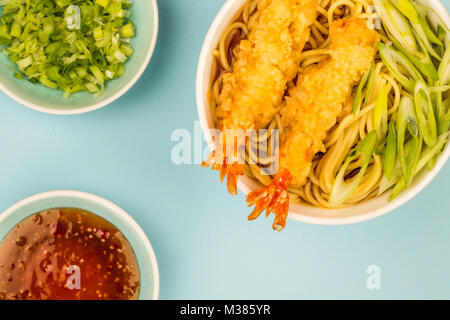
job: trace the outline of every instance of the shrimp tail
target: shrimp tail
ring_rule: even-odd
[[[289,208],[289,195],[287,189],[293,177],[287,169],[281,168],[274,178],[271,184],[267,186],[254,191],[248,194],[247,201],[249,207],[255,205],[254,209],[247,219],[253,220],[259,217],[262,212],[266,209],[266,218],[273,212],[275,216],[273,225],[273,229],[279,231],[283,230],[285,226]]]
[[[227,180],[227,186],[228,192],[232,195],[237,195],[237,183],[239,176],[244,175],[244,165],[236,162],[229,163],[228,158],[223,156],[222,162],[218,162],[216,158],[215,151],[213,151],[208,158],[208,159],[201,164],[202,167],[207,167],[211,166],[212,169],[219,171],[220,177],[221,182],[223,182],[226,176]]]

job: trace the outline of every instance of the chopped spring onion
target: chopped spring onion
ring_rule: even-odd
[[[378,44],[378,48],[381,58],[383,62],[392,74],[402,85],[408,91],[412,94],[414,93],[415,84],[419,80],[423,79],[419,71],[415,67],[403,54],[388,46],[383,43],[379,42]],[[406,75],[399,70],[399,64],[408,74]]]
[[[427,21],[425,16],[419,15],[419,22],[421,25],[428,40],[432,43],[439,46],[443,46],[443,41],[440,40],[438,36],[434,33]]]
[[[400,177],[400,180],[395,184],[394,188],[388,198],[388,201],[391,201],[396,198],[401,191],[406,187],[406,185],[404,177]]]
[[[443,96],[442,92],[436,92],[435,94],[434,92],[435,111],[437,123],[437,127],[438,133],[439,135],[444,133],[448,131],[450,128],[450,108],[449,104],[450,100],[443,101]]]
[[[22,25],[16,21],[13,21],[11,27],[10,36],[15,38],[19,38],[21,36],[22,32]]]
[[[380,17],[386,30],[387,35],[397,49],[401,52],[425,75],[430,79],[434,81],[438,79],[437,72],[429,54],[430,52],[437,60],[441,57],[434,51],[432,46],[428,39],[419,19],[419,14],[410,0],[375,0]],[[427,31],[432,32],[425,19],[424,23],[428,26]],[[435,35],[435,40],[439,41]]]
[[[343,164],[338,173],[332,189],[329,202],[333,206],[337,206],[345,202],[355,191],[362,179],[369,165],[376,147],[377,137],[376,131],[371,131],[356,147],[349,155]],[[360,170],[357,175],[348,182],[345,181],[345,176],[346,170],[350,163],[355,160],[358,156],[362,156],[362,162]]]
[[[402,172],[402,167],[400,161],[401,160],[397,158],[395,162],[393,173],[390,179],[387,177],[386,172],[383,172],[383,176],[380,182],[380,185],[378,195],[380,195],[395,185],[402,177],[403,171]],[[410,149],[412,140],[410,140],[404,144],[404,153],[408,153]]]
[[[418,162],[416,167],[415,174],[416,174],[428,163],[437,155],[441,152],[446,143],[448,138],[449,132],[445,132],[447,133],[444,133],[438,137],[437,142],[433,147],[426,147],[424,151],[423,151],[419,161]]]
[[[432,26],[427,20],[428,16],[433,15],[442,20],[437,12],[412,0],[374,0],[375,4],[381,7],[377,9],[388,37],[397,50],[393,49],[390,44],[378,44],[379,53],[384,64],[396,80],[400,82],[406,92],[402,93],[397,113],[390,122],[387,137],[380,139],[379,151],[383,153],[382,160],[383,177],[380,182],[379,195],[394,186],[389,200],[393,199],[405,188],[409,185],[414,177],[426,166],[430,169],[436,164],[437,156],[443,149],[448,140],[450,125],[450,98],[447,93],[450,89],[450,29],[443,23]],[[374,122],[375,128],[382,134],[384,122],[380,123],[384,109],[381,104],[385,97],[380,95],[377,100],[374,112]],[[415,42],[411,40],[411,34],[414,38]]]
[[[374,4],[377,10],[377,12],[384,26],[387,30],[394,38],[398,40],[403,47],[412,52],[417,51],[417,46],[414,35],[408,22],[404,16],[399,12],[389,0],[374,0]]]
[[[377,132],[379,141],[385,137],[388,130],[388,91],[386,82],[384,82],[379,93],[375,104],[374,113],[374,127]]]
[[[101,7],[106,8],[109,4],[110,0],[95,0],[96,4],[100,5]]]
[[[439,36],[439,29],[443,29],[445,33],[446,32],[450,32],[450,29],[437,11],[430,7],[421,3],[414,1],[414,5],[419,13],[419,15],[427,20],[428,16],[431,19],[436,19],[437,23],[437,33]],[[443,39],[438,36],[439,40],[443,43],[445,44],[445,39]]]
[[[430,38],[432,38],[432,41],[439,45],[442,45],[442,43],[434,34],[426,21],[425,17],[421,16],[416,8],[410,0],[391,0],[392,2],[403,15],[407,17],[414,31],[416,37],[422,44],[427,52],[440,61],[440,57],[433,48],[430,42]]]
[[[382,140],[379,141],[377,146],[375,152],[377,155],[382,155],[386,147],[387,137],[386,135]]]
[[[444,28],[440,25],[437,25],[436,32],[436,36],[438,37],[439,41],[443,43],[445,42],[446,32]],[[443,46],[439,46],[438,49],[440,56],[443,56],[444,50],[445,50],[444,45]]]
[[[432,148],[428,147],[421,153],[420,159],[417,163],[416,167],[415,167],[413,176],[417,175],[422,169],[434,159],[440,153],[447,142],[449,133],[447,132],[438,137],[437,142]],[[398,176],[398,182],[396,183],[394,188],[388,199],[390,201],[397,197],[398,195],[407,185],[404,178],[405,177]]]
[[[64,20],[66,24],[67,29],[72,30],[80,30],[81,28],[81,11],[79,6],[75,5],[71,5],[67,7],[65,14],[65,18]]]
[[[423,81],[418,81],[415,87],[415,105],[416,115],[418,122],[420,131],[422,135],[424,142],[431,148],[436,142],[437,136],[437,132],[436,121],[434,113],[433,104],[430,91],[427,86]]]
[[[427,51],[425,50],[424,45],[421,39],[418,39],[418,42],[422,50],[421,52],[417,51],[414,54],[404,48],[395,38],[388,34],[389,38],[397,49],[406,56],[413,65],[429,79],[433,81],[438,80],[438,74],[436,68],[433,63]]]
[[[390,0],[395,7],[406,17],[409,21],[418,22],[418,13],[412,2],[408,0]]]
[[[129,23],[122,27],[122,36],[126,38],[130,38],[135,36],[135,28],[133,24],[131,23]]]
[[[412,99],[407,96],[405,96],[401,99],[397,116],[397,152],[401,165],[404,178],[407,186],[411,181],[413,176],[413,172],[422,148],[422,137],[419,131],[417,121],[415,116],[414,103]],[[406,129],[411,136],[410,142],[411,146],[408,149],[404,148],[405,143]]]
[[[13,74],[20,72],[23,77],[34,83],[38,82],[47,87],[64,91],[64,97],[80,91],[86,91],[92,93],[97,97],[104,91],[106,81],[123,76],[125,69],[124,63],[134,54],[128,39],[135,36],[135,27],[129,19],[132,0],[0,0],[1,11],[0,22],[0,45],[5,46],[1,49],[17,67]]]
[[[122,63],[126,62],[128,58],[127,57],[126,55],[119,50],[118,50],[114,53],[114,57],[119,61]]]
[[[365,95],[364,100],[364,107],[366,107],[369,103],[369,101],[371,97],[375,80],[375,62],[373,62],[369,72],[369,74],[367,82]]]
[[[382,167],[384,172],[386,176],[389,180],[391,179],[394,171],[396,162],[397,144],[397,138],[396,127],[395,123],[392,119],[389,124],[389,128],[386,142],[386,146],[383,153],[382,160]]]
[[[446,132],[450,129],[450,108],[443,100],[443,92],[447,91],[450,83],[450,46],[447,46],[440,64],[439,69],[438,67],[439,80],[437,83],[438,88],[446,88],[446,90],[438,91],[434,92],[435,111],[437,123],[438,131],[438,135],[442,134]]]
[[[450,44],[446,49],[438,69],[439,83],[442,86],[450,84]]]
[[[352,108],[353,114],[354,115],[356,115],[357,109],[360,104],[361,104],[362,100],[362,91],[366,85],[367,82],[371,74],[373,74],[375,70],[375,61],[373,61],[370,68],[362,77],[359,84],[356,92],[355,95]]]
[[[439,92],[445,92],[449,90],[450,90],[450,85],[447,85],[443,86],[439,86],[429,87],[430,92],[434,93]]]
[[[113,79],[114,77],[114,72],[110,71],[111,70],[106,70],[105,73],[106,77],[110,79]]]
[[[16,63],[19,69],[23,71],[25,69],[32,65],[34,61],[33,62],[33,57],[34,56],[30,55],[16,62]]]

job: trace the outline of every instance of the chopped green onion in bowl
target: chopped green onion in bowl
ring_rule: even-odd
[[[369,133],[350,153],[339,170],[330,195],[330,204],[333,206],[337,206],[345,202],[353,193],[361,181],[369,165],[376,147],[377,139],[377,132],[374,130]],[[351,162],[352,162],[359,157],[363,160],[358,174],[347,182],[345,178],[345,173]]]
[[[125,62],[130,58],[134,51],[129,41],[130,38],[135,36],[135,27],[129,19],[132,0],[80,0],[75,2],[68,0],[0,0],[2,8],[2,14],[0,18],[0,43],[3,52],[15,64],[13,73],[16,78],[25,78],[34,83],[38,82],[47,87],[63,91],[65,97],[77,92],[84,91],[90,92],[97,97],[103,93],[107,81],[121,77],[125,72]]]
[[[393,187],[392,191],[388,199],[392,200],[405,188],[411,183],[413,178],[425,167],[431,169],[434,165],[439,154],[446,144],[450,126],[450,103],[449,93],[450,69],[449,65],[450,53],[448,38],[449,28],[445,24],[430,25],[427,19],[427,15],[431,8],[411,0],[374,0],[385,32],[390,42],[385,43],[379,43],[378,47],[381,60],[390,73],[403,87],[398,109],[393,113],[386,141],[377,148],[383,149],[383,174],[379,192],[382,193]],[[384,135],[386,123],[381,115],[385,114],[383,94],[378,99],[379,104],[375,106],[374,127]]]

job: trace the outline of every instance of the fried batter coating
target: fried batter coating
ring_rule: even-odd
[[[304,184],[310,172],[313,156],[320,151],[325,152],[323,143],[328,131],[336,124],[336,120],[343,110],[344,105],[351,99],[352,89],[361,78],[362,74],[369,69],[377,51],[376,46],[379,36],[377,32],[368,28],[365,20],[352,18],[334,21],[330,28],[330,34],[331,40],[329,48],[330,58],[318,64],[309,67],[299,75],[296,86],[290,90],[285,104],[281,110],[281,120],[285,129],[281,137],[280,160],[280,166],[288,170],[293,177],[292,184],[300,186]]]
[[[260,129],[267,125],[273,117],[282,101],[288,82],[296,76],[303,48],[309,37],[310,31],[309,27],[316,17],[317,0],[261,0],[258,5],[257,12],[247,39],[241,41],[234,50],[235,58],[232,65],[232,71],[223,75],[222,88],[216,111],[219,121],[218,126],[220,130],[227,129]]]

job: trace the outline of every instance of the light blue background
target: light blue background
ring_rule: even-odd
[[[231,197],[219,182],[217,173],[196,165],[176,166],[171,162],[171,134],[175,129],[185,128],[191,131],[197,118],[195,99],[195,73],[201,45],[209,26],[224,0],[160,0],[160,35],[154,57],[142,79],[119,101],[101,110],[84,115],[68,117],[45,115],[21,106],[0,92],[0,138],[2,149],[0,160],[0,207],[1,211],[25,197],[45,191],[60,189],[75,189],[98,194],[114,202],[130,213],[145,230],[156,252],[160,267],[162,299],[269,298],[301,299],[306,298],[450,298],[450,211],[449,192],[450,164],[446,165],[435,180],[413,200],[394,212],[371,221],[349,226],[318,226],[289,221],[285,232],[279,233],[271,230],[272,219],[249,223],[246,218],[249,212],[243,196]],[[382,290],[370,292],[366,287],[366,268],[373,264],[380,266],[382,273]],[[449,9],[450,1],[444,0]]]

